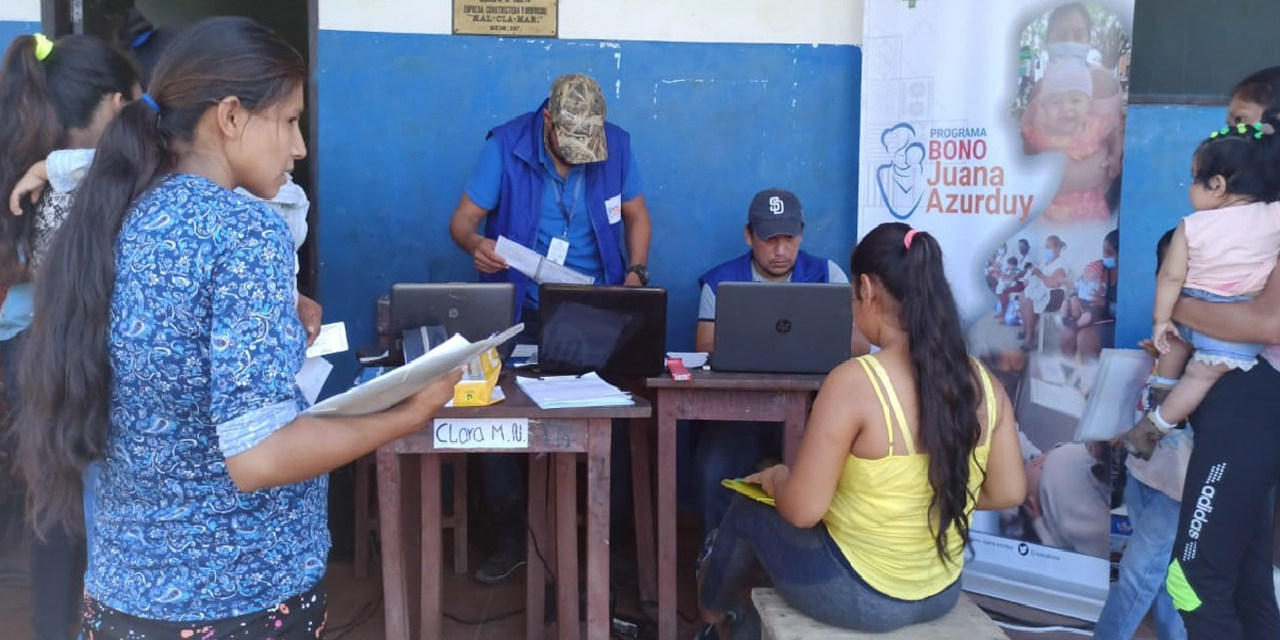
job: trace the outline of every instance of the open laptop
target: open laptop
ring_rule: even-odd
[[[725,282],[719,285],[716,298],[715,348],[709,360],[712,370],[736,372],[825,374],[851,357],[852,318],[851,291],[849,284]]]
[[[666,334],[666,290],[661,288],[566,285],[545,284],[540,287],[540,331],[538,368],[541,373],[550,375],[577,374],[595,371],[607,377],[656,376],[663,372]]]
[[[403,331],[425,326],[443,326],[447,335],[460,334],[469,341],[474,342],[486,339],[493,334],[512,326],[515,312],[514,285],[507,283],[485,283],[479,284],[457,283],[401,283],[392,286],[390,309],[390,329],[393,336],[400,336]]]

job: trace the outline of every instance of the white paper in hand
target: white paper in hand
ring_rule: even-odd
[[[297,382],[309,404],[314,404],[334,367],[324,357],[313,357],[305,360],[297,376]]]
[[[587,285],[594,284],[594,278],[555,263],[547,259],[530,249],[511,240],[504,236],[499,236],[494,250],[507,262],[509,267],[515,269],[540,284],[580,284]]]
[[[488,339],[472,344],[460,335],[455,335],[444,343],[409,363],[339,395],[326,399],[307,410],[305,414],[321,416],[354,416],[371,414],[388,409],[489,349],[497,347],[519,334],[523,329],[523,324],[518,324]]]
[[[1136,420],[1135,413],[1139,397],[1155,363],[1154,359],[1143,351],[1135,349],[1103,349],[1100,358],[1100,366],[1075,435],[1076,441],[1109,441],[1132,427]]]
[[[342,321],[323,325],[314,343],[307,349],[306,356],[310,358],[345,352],[349,349],[345,325]]]

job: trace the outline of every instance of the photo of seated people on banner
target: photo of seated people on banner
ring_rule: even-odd
[[[1111,510],[1119,506],[1118,491],[1113,489],[1114,454],[1105,442],[1077,442],[1077,428],[1093,383],[1102,349],[1114,347],[1119,245],[1118,211],[1124,111],[1127,98],[1129,35],[1117,14],[1100,3],[1061,3],[1034,17],[1019,34],[1017,94],[1011,118],[1019,133],[1023,155],[1062,163],[1056,186],[1038,202],[1039,215],[991,250],[986,275],[995,282],[989,293],[994,312],[974,322],[969,339],[974,352],[996,370],[1015,401],[1029,483],[1029,496],[1022,508],[1000,514],[998,534],[1101,558],[1111,557]]]
[[[863,165],[859,225],[861,234],[886,221],[902,221],[940,237],[951,283],[966,322],[971,354],[983,361],[1005,387],[1014,404],[1028,480],[1028,499],[1019,509],[975,513],[973,531],[1026,544],[974,543],[978,560],[1009,551],[1015,563],[1036,546],[1098,559],[1081,582],[1107,584],[1106,567],[1122,546],[1111,543],[1112,512],[1122,505],[1119,452],[1106,441],[1082,441],[1078,428],[1091,394],[1103,350],[1115,347],[1115,316],[1119,267],[1119,202],[1133,0],[1098,2],[998,2],[978,14],[961,6],[870,0],[864,56]]]

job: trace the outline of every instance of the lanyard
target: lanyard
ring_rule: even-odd
[[[564,192],[573,174],[571,172],[564,178],[564,184],[562,185],[557,182],[557,203],[565,220],[565,226],[563,236],[567,238],[573,217],[576,211],[576,206],[583,190],[585,175],[577,181],[577,185],[573,190],[573,199],[566,209],[564,199]]]

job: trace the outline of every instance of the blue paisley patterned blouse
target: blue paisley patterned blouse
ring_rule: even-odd
[[[97,495],[95,539],[85,585],[90,596],[113,609],[147,619],[187,622],[215,620],[264,610],[315,587],[323,576],[330,542],[326,519],[327,480],[323,477],[293,485],[246,493],[237,491],[226,470],[225,459],[255,445],[292,420],[305,405],[294,379],[304,358],[305,335],[294,306],[294,246],[285,222],[265,205],[194,175],[169,176],[134,204],[119,234],[109,342],[114,381],[108,449]]]

